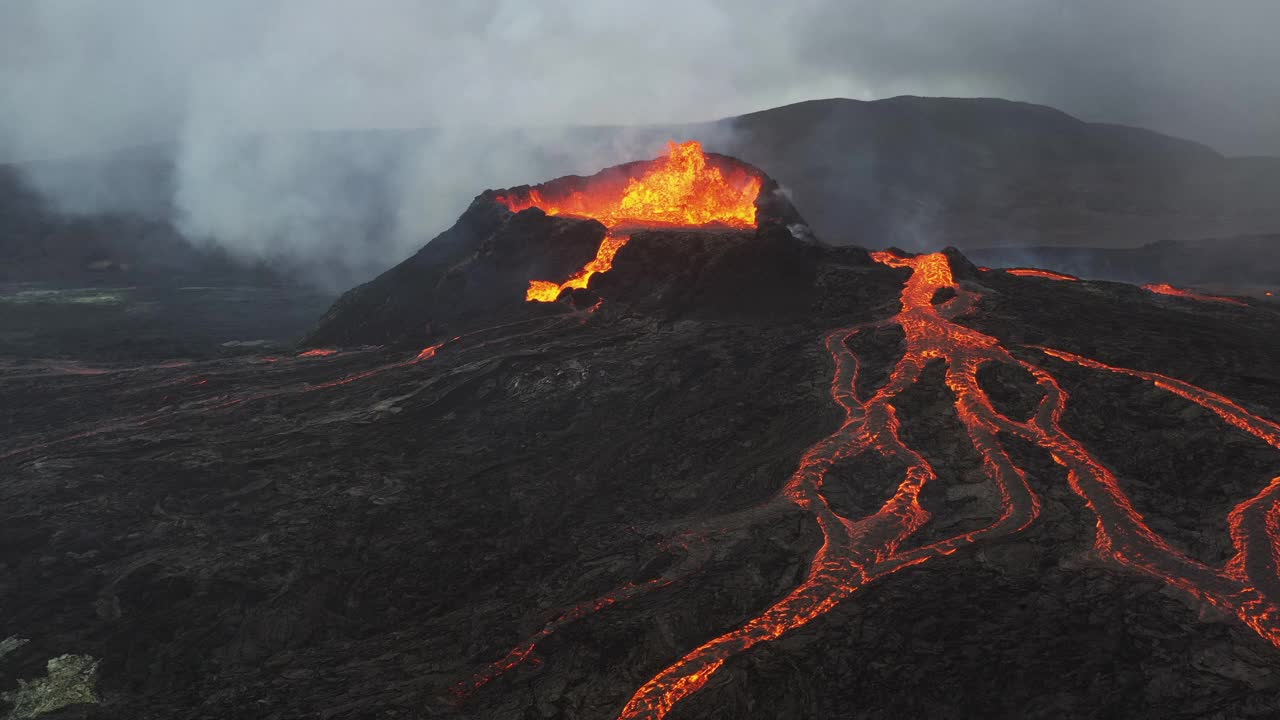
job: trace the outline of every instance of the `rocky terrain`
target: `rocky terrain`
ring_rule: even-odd
[[[669,704],[671,718],[816,718],[982,717],[1269,718],[1280,714],[1280,656],[1268,607],[1276,565],[1266,554],[1222,582],[1253,581],[1251,606],[1204,583],[1162,580],[1164,550],[1135,560],[1122,532],[1100,547],[1101,511],[1046,448],[1006,432],[998,440],[1037,504],[1026,524],[949,547],[947,541],[987,528],[1011,502],[977,444],[945,359],[1006,352],[1008,360],[973,368],[982,394],[1010,425],[1030,421],[1049,395],[1032,371],[1052,375],[1067,402],[1056,423],[1105,467],[1169,552],[1216,571],[1268,524],[1250,514],[1234,527],[1228,517],[1280,474],[1280,450],[1207,407],[1138,377],[1070,362],[1071,354],[1180,381],[1230,398],[1261,427],[1280,415],[1280,314],[1274,304],[1201,302],[1111,282],[1052,280],[977,269],[955,250],[925,259],[816,242],[766,177],[757,229],[636,231],[607,271],[554,303],[525,303],[523,282],[565,275],[591,256],[605,229],[597,222],[508,209],[482,193],[453,228],[401,265],[338,301],[306,342],[307,352],[163,363],[8,363],[0,368],[4,431],[0,454],[0,692],[17,717],[25,717],[38,680],[48,718],[614,718],[629,712],[643,687],[703,644],[738,631],[801,588],[823,588],[860,566],[866,582],[787,631],[686,676],[693,691]],[[811,567],[838,517],[870,529],[849,547],[874,551],[877,529],[863,526],[903,489],[909,466],[936,471],[909,509],[931,516],[889,552]],[[786,500],[799,468],[864,419],[855,408],[893,413],[906,455],[844,455],[826,469],[820,508]],[[915,358],[919,377],[876,406],[905,359]],[[955,338],[980,336],[994,343],[972,351]]]

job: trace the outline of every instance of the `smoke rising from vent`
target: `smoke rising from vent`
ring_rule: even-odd
[[[42,161],[89,156],[88,164],[37,163],[29,175],[64,210],[163,208],[194,238],[211,238],[251,257],[307,257],[316,270],[343,268],[359,276],[385,265],[445,227],[480,190],[595,170],[621,161],[659,155],[668,134],[647,124],[698,122],[816,97],[874,98],[902,94],[1003,96],[1053,105],[1087,119],[1137,124],[1202,140],[1230,153],[1280,153],[1280,81],[1270,70],[1280,59],[1269,30],[1280,18],[1275,4],[1242,1],[1230,13],[1192,2],[1072,3],[989,0],[892,6],[879,2],[724,0],[707,3],[533,3],[501,0],[456,4],[383,0],[363,4],[328,0],[233,1],[199,4],[136,0],[88,4],[69,0],[15,0],[0,13],[0,161]],[[175,169],[121,176],[118,147],[172,143]],[[623,134],[564,132],[564,127],[642,126]]]

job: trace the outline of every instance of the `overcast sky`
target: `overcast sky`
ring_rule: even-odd
[[[0,0],[0,158],[37,157],[179,137],[196,125],[205,131],[278,129],[668,122],[711,119],[815,97],[877,98],[905,94],[1006,97],[1052,105],[1086,119],[1141,125],[1208,143],[1229,154],[1280,154],[1280,2],[1272,0],[919,0],[897,2],[848,0],[578,0],[344,0]]]

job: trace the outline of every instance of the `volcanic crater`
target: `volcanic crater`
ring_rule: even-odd
[[[498,318],[513,320],[593,306],[600,298],[596,286],[615,265],[660,263],[675,250],[683,267],[670,278],[672,284],[688,281],[700,256],[725,254],[722,249],[731,245],[758,244],[761,250],[787,253],[800,237],[812,243],[811,233],[778,185],[760,170],[732,158],[705,152],[696,141],[670,145],[667,156],[608,168],[590,177],[568,176],[537,185],[487,191],[476,198],[456,224],[414,256],[374,280],[344,295],[304,342],[311,347],[338,344],[396,344],[468,329]],[[617,301],[639,301],[657,291],[629,287],[625,270],[611,280]],[[550,310],[527,303],[553,303],[563,300],[563,306]],[[733,263],[734,251],[722,260]]]

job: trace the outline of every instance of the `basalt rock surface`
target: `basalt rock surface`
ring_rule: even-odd
[[[44,675],[47,660],[69,653],[98,660],[97,703],[59,709],[58,718],[615,718],[639,686],[699,644],[742,625],[801,583],[823,536],[798,507],[724,535],[725,518],[750,516],[782,487],[805,451],[843,422],[830,394],[832,363],[822,338],[834,328],[893,317],[910,271],[878,264],[861,248],[832,248],[794,236],[783,221],[752,232],[638,232],[581,299],[533,305],[519,299],[531,271],[554,275],[590,257],[604,232],[596,222],[509,212],[481,196],[460,222],[409,261],[339,301],[310,343],[349,346],[331,354],[99,368],[13,364],[0,368],[5,436],[0,448],[0,638],[27,638],[0,659],[0,692]],[[1230,615],[1096,554],[1094,519],[1048,452],[1013,440],[1010,453],[1041,500],[1041,515],[1026,529],[878,579],[809,624],[731,658],[705,688],[676,705],[669,718],[1271,718],[1280,713],[1280,651]],[[1055,373],[1073,399],[1062,424],[1108,463],[1155,531],[1203,562],[1221,562],[1230,543],[1225,514],[1280,473],[1280,455],[1193,405],[1136,382],[1047,359],[1030,346],[1043,344],[1186,380],[1236,399],[1260,416],[1280,417],[1280,316],[1270,309],[1168,298],[1116,283],[1062,282],[980,271],[949,252],[959,290],[981,298],[959,321]],[[894,402],[903,437],[939,470],[919,501],[935,518],[912,543],[975,529],[1000,505],[958,420],[940,359]],[[868,455],[843,459],[827,478],[832,507],[851,518],[874,512],[901,482],[902,467]],[[670,577],[675,580],[554,626],[527,659],[461,696],[454,691],[571,609],[619,588]],[[860,362],[859,393],[875,392],[904,351],[902,329],[890,324],[849,341]],[[1029,415],[1044,393],[1024,371],[999,368],[978,377],[1002,413]]]

